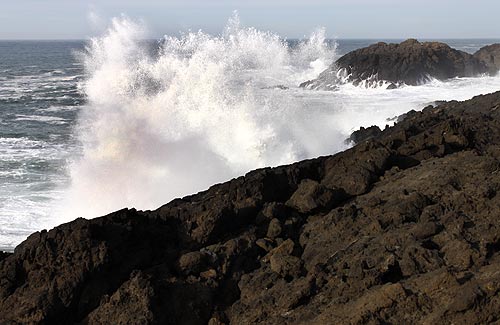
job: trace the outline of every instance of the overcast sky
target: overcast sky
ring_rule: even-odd
[[[238,10],[243,25],[276,32],[286,38],[299,38],[307,35],[317,27],[325,27],[329,37],[348,38],[500,38],[500,0],[424,0],[416,1],[394,0],[301,0],[249,0],[245,1],[215,0],[93,0],[7,0],[0,3],[0,39],[84,39],[99,33],[102,26],[112,17],[125,14],[129,17],[145,21],[151,33],[151,37],[159,37],[165,34],[176,34],[180,31],[204,29],[202,30],[216,34],[220,33],[234,10]]]

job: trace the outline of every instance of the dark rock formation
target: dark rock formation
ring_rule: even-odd
[[[494,44],[487,46],[483,47],[474,54],[474,58],[475,57],[485,63],[491,74],[497,74],[500,70],[500,44]]]
[[[350,52],[339,59],[326,70],[320,74],[317,79],[305,82],[299,86],[310,89],[334,89],[340,83],[351,82],[357,85],[363,83],[367,86],[374,86],[388,83],[387,88],[392,89],[396,88],[398,84],[417,85],[423,83],[432,78],[443,80],[455,77],[469,77],[488,72],[486,65],[477,58],[465,52],[454,49],[443,43],[435,42],[425,42],[421,43],[414,39],[410,39],[398,44],[379,43]]]
[[[0,261],[4,259],[10,255],[12,254],[6,252],[0,251]]]
[[[372,126],[367,128],[363,127],[362,127],[358,130],[354,131],[347,140],[347,142],[351,142],[355,144],[357,144],[368,139],[369,139],[373,138],[377,136],[382,132],[378,126]]]
[[[463,102],[452,101],[437,107],[429,106],[421,112],[410,112],[403,121],[345,152],[276,168],[260,169],[192,196],[175,200],[155,211],[122,210],[94,220],[79,219],[51,230],[33,234],[15,250],[14,254],[0,261],[0,324],[362,324],[416,324],[481,324],[498,322],[500,318],[500,98],[500,92]]]

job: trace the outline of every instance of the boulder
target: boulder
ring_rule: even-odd
[[[278,221],[280,220],[275,218],[270,221],[269,226],[267,232],[267,237],[268,237],[273,239],[279,236],[282,232],[282,226],[280,221]]]
[[[299,185],[297,189],[286,203],[290,207],[301,213],[308,213],[324,208],[330,208],[334,205],[344,200],[346,196],[343,190],[331,189],[324,186],[313,180],[305,179]]]
[[[367,128],[361,126],[359,130],[354,131],[346,141],[347,143],[351,143],[357,144],[368,139],[374,138],[375,137],[381,133],[380,127],[376,126],[371,126]]]
[[[268,258],[270,263],[270,267],[272,271],[279,275],[283,277],[289,276],[296,277],[300,274],[301,270],[301,266],[302,262],[300,258],[292,255],[294,248],[294,242],[290,239],[288,239],[276,248],[271,251]]]
[[[179,258],[178,267],[180,272],[186,275],[197,275],[207,267],[209,263],[209,257],[208,255],[198,251],[190,252],[183,255]]]

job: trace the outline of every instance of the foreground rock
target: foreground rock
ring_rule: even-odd
[[[443,80],[456,77],[470,77],[489,72],[485,63],[480,60],[480,56],[475,57],[465,52],[454,49],[443,43],[435,42],[425,42],[421,43],[414,39],[410,39],[398,44],[388,44],[382,42],[350,52],[339,59],[326,70],[320,74],[317,79],[305,82],[300,86],[310,89],[324,89],[328,90],[335,89],[339,83],[351,82],[356,85],[363,84],[368,87],[377,86],[388,83],[388,88],[396,88],[399,84],[416,85],[421,84],[432,78]]]
[[[500,44],[494,44],[487,46],[483,47],[474,54],[474,58],[475,57],[485,63],[491,74],[497,74],[500,70]]]
[[[12,254],[6,252],[0,251],[0,261],[6,258]]]
[[[396,324],[481,324],[499,322],[500,315],[500,92],[464,102],[451,102],[408,114],[403,121],[342,153],[279,167],[258,170],[195,195],[173,201],[155,211],[122,210],[94,220],[79,219],[51,230],[33,234],[15,250],[14,254],[0,261],[0,324],[365,324],[391,323]]]
[[[349,143],[357,144],[363,141],[373,138],[377,137],[382,132],[378,126],[371,126],[367,128],[363,127],[362,127],[358,130],[353,132],[347,140],[346,138],[346,142]]]

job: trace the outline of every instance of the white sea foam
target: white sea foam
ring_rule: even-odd
[[[88,46],[84,64],[89,78],[81,85],[89,104],[81,111],[78,134],[83,146],[83,154],[71,166],[72,183],[59,214],[72,218],[79,216],[94,217],[125,207],[152,209],[174,198],[195,192],[258,167],[278,165],[316,156],[334,153],[347,147],[343,139],[360,126],[391,124],[386,119],[419,108],[435,100],[466,99],[478,94],[491,92],[500,89],[500,78],[493,77],[456,79],[448,82],[433,81],[423,86],[387,90],[382,88],[359,88],[346,83],[335,92],[302,90],[297,87],[300,82],[314,78],[335,59],[335,49],[326,45],[324,30],[319,30],[297,48],[290,49],[278,35],[240,26],[235,16],[220,36],[214,37],[202,32],[188,33],[178,37],[166,36],[159,45],[160,49],[158,56],[151,56],[140,40],[147,36],[143,26],[125,18],[114,19],[110,28],[103,37],[92,39]]]
[[[82,107],[76,106],[49,106],[51,107],[40,109],[40,110],[44,112],[59,112],[72,111],[76,111],[80,109]]]
[[[50,143],[39,140],[34,140],[24,137],[17,138],[1,137],[0,142],[0,156],[1,160],[0,177],[0,249],[11,249],[26,238],[28,234],[47,227],[53,225],[54,217],[52,211],[55,202],[59,201],[66,186],[67,179],[63,170],[47,174],[47,168],[53,168],[60,163],[53,163],[64,160],[64,156],[68,151],[63,144]]]
[[[55,116],[41,115],[27,115],[20,114],[16,115],[16,120],[21,121],[32,121],[49,123],[54,124],[61,124],[68,123],[68,120],[60,117]]]
[[[6,78],[0,78],[0,100],[22,100],[29,96],[32,100],[36,100],[57,97],[59,94],[72,92],[77,94],[77,90],[73,89],[78,81],[82,78],[81,74],[64,75],[64,70],[55,70],[55,71],[39,74],[13,76]]]

